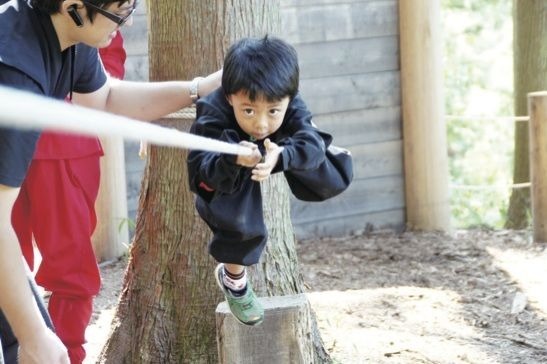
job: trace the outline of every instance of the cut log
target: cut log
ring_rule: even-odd
[[[241,324],[233,317],[226,302],[222,302],[217,306],[216,313],[217,341],[220,364],[308,364],[314,362],[314,349],[312,335],[312,313],[310,304],[304,294],[286,296],[276,296],[259,298],[265,310],[264,321],[259,325],[254,327]]]

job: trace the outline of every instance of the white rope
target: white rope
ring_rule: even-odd
[[[453,189],[468,190],[489,190],[512,189],[517,189],[530,188],[531,184],[529,181],[525,183],[520,183],[509,185],[500,185],[502,184],[494,185],[467,185],[453,184],[449,187]]]
[[[459,121],[463,120],[476,121],[503,121],[528,122],[530,118],[527,116],[494,116],[490,117],[486,116],[468,116],[464,115],[460,116],[454,115],[445,115],[445,119],[451,121]]]
[[[10,127],[29,130],[34,129],[40,130],[44,129],[96,136],[117,136],[128,140],[143,141],[156,145],[191,149],[241,155],[251,155],[251,149],[237,145],[195,135],[137,120],[79,106],[10,88],[0,86],[0,126]]]

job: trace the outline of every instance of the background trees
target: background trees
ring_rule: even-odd
[[[497,228],[505,227],[521,229],[529,226],[529,192],[528,188],[512,189],[508,185],[529,182],[528,151],[528,122],[515,122],[507,118],[499,119],[498,116],[527,116],[526,97],[527,92],[547,89],[545,46],[547,16],[546,3],[540,0],[513,1],[509,0],[443,0],[445,40],[445,81],[447,114],[459,116],[464,115],[481,116],[481,119],[456,118],[448,121],[450,167],[453,185],[481,185],[477,188],[453,188],[452,193],[452,213],[457,227],[487,226]]]
[[[514,37],[513,45],[514,53],[514,106],[516,115],[527,115],[527,94],[536,91],[547,90],[547,2],[540,0],[531,0],[521,1],[513,0]],[[530,178],[529,155],[529,132],[528,123],[517,123],[515,127],[513,179],[514,183],[520,183],[529,182]],[[526,228],[529,224],[530,202],[530,189],[517,189],[512,191],[508,212],[506,227],[514,229]]]
[[[513,158],[513,122],[507,119],[501,120],[494,117],[513,115],[512,54],[512,33],[511,0],[442,0],[445,81],[445,104],[446,113],[455,117],[447,119],[449,164],[451,184],[451,209],[454,227],[461,228],[479,226],[502,227],[505,221],[510,190],[507,186],[511,184],[511,169]],[[481,118],[468,118],[460,116],[472,116]],[[457,186],[475,186],[470,188]]]

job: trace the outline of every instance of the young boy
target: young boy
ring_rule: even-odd
[[[188,158],[188,165],[190,188],[196,195],[196,207],[200,215],[215,234],[209,244],[209,252],[220,263],[214,272],[217,282],[225,295],[232,313],[242,324],[256,325],[263,321],[263,309],[247,280],[245,267],[258,263],[267,239],[267,231],[264,223],[260,182],[268,178],[272,173],[284,172],[287,179],[291,171],[305,174],[309,171],[316,171],[325,162],[326,152],[331,136],[318,130],[312,122],[312,115],[298,94],[299,72],[297,55],[294,48],[282,40],[267,36],[261,39],[241,39],[228,50],[223,67],[222,87],[197,102],[197,118],[191,129],[192,133],[233,143],[238,143],[254,150],[252,156],[233,156],[201,151],[190,151]]]

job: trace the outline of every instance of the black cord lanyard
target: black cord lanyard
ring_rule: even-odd
[[[70,87],[69,100],[72,101],[73,94],[74,78],[74,72],[76,53],[76,47],[77,46],[73,45],[70,50],[70,63],[71,61],[70,70]]]

